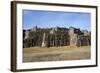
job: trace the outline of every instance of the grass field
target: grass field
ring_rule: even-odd
[[[43,47],[37,47],[23,48],[23,62],[34,62],[49,61],[54,61],[69,60],[77,60],[90,59],[91,57],[91,47],[89,46],[75,47],[77,46],[65,46],[61,47],[49,47],[51,48]]]

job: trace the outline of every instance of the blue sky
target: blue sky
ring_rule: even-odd
[[[39,27],[40,28],[45,28],[58,27],[62,27],[69,28],[70,26],[82,29],[83,30],[89,30],[90,32],[91,28],[91,14],[89,13],[85,13],[71,12],[63,12],[49,11],[44,11],[30,10],[23,10],[23,29],[27,29],[26,30],[34,27],[35,26]]]

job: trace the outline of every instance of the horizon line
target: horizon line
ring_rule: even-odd
[[[25,30],[29,30],[35,28],[43,29],[47,29],[58,28],[66,28],[67,29],[72,28],[79,29],[83,31],[86,30],[86,31],[90,31],[92,30],[82,29],[78,27],[72,27],[74,26],[66,27],[62,27],[58,26],[54,27],[42,27],[34,26],[34,27],[26,29],[22,29]]]

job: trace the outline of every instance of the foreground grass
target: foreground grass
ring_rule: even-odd
[[[91,47],[89,46],[75,47],[77,46],[65,46],[61,47],[52,47],[48,48],[46,47],[42,48],[44,47],[40,48],[42,47],[37,47],[23,48],[23,62],[33,62],[48,61],[54,61],[69,60],[77,60],[90,59],[91,57]]]
[[[42,52],[46,52],[59,51],[65,51],[70,50],[83,49],[89,49],[91,47],[89,46],[78,47],[74,46],[64,46],[62,47],[48,47],[50,48],[44,47],[33,47],[27,48],[23,48],[23,52],[26,53],[35,53]]]

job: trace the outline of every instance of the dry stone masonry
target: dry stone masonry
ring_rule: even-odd
[[[90,32],[86,30],[81,30],[73,27],[67,28],[62,28],[58,27],[52,28],[37,28],[37,26],[33,28],[28,30],[23,30],[23,48],[34,47],[36,46],[41,47],[52,47],[67,46],[87,46],[91,45],[91,32]]]

